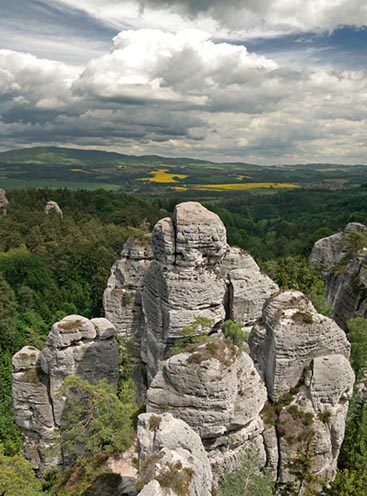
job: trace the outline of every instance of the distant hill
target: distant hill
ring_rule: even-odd
[[[154,155],[137,156],[96,150],[86,150],[58,147],[33,147],[0,153],[0,188],[7,190],[25,188],[109,189],[144,197],[193,199],[212,200],[225,196],[229,198],[247,192],[262,192],[273,193],[278,189],[301,188],[315,188],[338,189],[361,185],[365,181],[367,166],[358,165],[312,164],[278,165],[259,165],[242,162],[216,162],[182,157],[177,158]]]
[[[152,166],[158,163],[162,165],[187,165],[218,166],[215,162],[186,158],[172,158],[153,155],[138,156],[94,150],[83,150],[70,148],[52,147],[34,147],[8,151],[0,153],[0,164],[54,165],[64,165],[89,167],[102,166],[120,165],[141,166]],[[244,166],[248,164],[240,164]]]

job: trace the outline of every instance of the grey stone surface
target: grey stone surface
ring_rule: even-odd
[[[294,474],[293,469],[297,467],[299,459],[306,456],[310,463],[310,470],[315,478],[313,489],[318,492],[324,482],[332,481],[335,476],[340,448],[344,437],[345,421],[354,378],[347,385],[342,375],[346,368],[342,368],[336,376],[346,386],[339,403],[333,403],[333,395],[328,398],[319,408],[315,408],[308,387],[303,387],[300,392],[296,395],[289,406],[283,409],[279,416],[278,430],[279,448],[280,453],[278,471],[278,484],[294,483],[297,488],[299,483]],[[308,485],[305,480],[299,494],[305,494]]]
[[[309,263],[311,267],[319,267],[326,275],[335,265],[335,264],[348,254],[348,244],[345,238],[345,235],[352,232],[366,232],[367,227],[359,223],[353,222],[348,224],[343,231],[321,239],[315,242],[309,258]]]
[[[305,494],[309,488],[305,479],[299,489],[300,480],[296,480],[295,471],[299,470],[300,461],[306,457],[310,462],[310,470],[315,478],[312,489],[318,491],[324,481],[331,481],[335,476],[337,460],[344,435],[346,417],[354,383],[354,374],[348,360],[350,347],[344,332],[332,320],[317,313],[313,306],[303,294],[297,291],[286,291],[275,296],[264,305],[262,319],[254,326],[249,340],[251,355],[264,378],[271,403],[267,407],[268,412],[274,402],[280,402],[277,409],[273,410],[274,420],[269,424],[269,412],[263,414],[266,427],[262,434],[264,440],[268,466],[273,474],[277,474],[277,481],[284,490],[289,490],[289,485],[299,490],[299,494]]]
[[[113,267],[104,295],[105,317],[114,324],[119,338],[132,342],[141,350],[141,356],[147,370],[149,383],[157,372],[159,360],[166,359],[175,340],[182,337],[182,328],[193,323],[197,317],[205,317],[213,320],[214,329],[227,318],[247,324],[254,322],[261,314],[262,305],[269,296],[278,290],[277,285],[261,272],[251,256],[240,248],[230,248],[227,244],[224,224],[217,215],[196,202],[186,202],[176,206],[172,218],[161,219],[154,227],[151,238],[152,248],[149,244],[149,238],[132,238],[126,242],[122,251],[121,258]]]
[[[151,480],[158,479],[168,472],[187,481],[189,496],[210,496],[212,487],[212,472],[208,458],[200,438],[185,422],[172,416],[169,412],[160,415],[150,414],[143,414],[139,416],[137,432],[139,455],[139,471],[142,481],[148,484]],[[149,490],[154,491],[146,494],[160,494],[157,483],[152,483]],[[176,492],[166,492],[169,487],[161,492],[165,495],[171,494],[175,496]]]
[[[238,465],[249,441],[255,441],[263,453],[262,440],[260,436],[263,427],[259,414],[263,407],[267,397],[264,385],[249,356],[237,348],[218,341],[222,346],[217,353],[218,358],[209,358],[197,363],[191,360],[193,354],[183,353],[174,356],[163,362],[148,391],[147,400],[147,411],[159,413],[169,409],[176,417],[185,421],[202,439],[212,464],[213,472],[217,475],[223,471],[231,471]],[[202,345],[204,354],[205,345]]]
[[[358,317],[367,318],[367,248],[361,248],[346,265],[339,270],[333,270],[326,276],[325,301],[332,309],[332,316],[338,324],[345,328],[348,320]]]
[[[4,189],[0,189],[0,216],[6,216],[7,212],[7,209],[9,202],[6,196],[6,193]]]
[[[23,431],[25,436],[23,447],[25,457],[31,462],[34,469],[42,471],[52,465],[60,463],[60,454],[56,444],[58,437],[48,390],[48,377],[40,370],[39,363],[40,351],[33,347],[26,346],[14,355],[12,362],[12,385],[13,409],[16,423]]]
[[[226,229],[217,215],[195,202],[186,202],[176,206],[172,220],[167,218],[158,222],[153,231],[152,240],[155,258],[144,276],[143,309],[145,317],[145,338],[143,344],[143,359],[147,366],[149,382],[157,372],[159,360],[166,358],[174,341],[182,335],[182,329],[193,322],[196,317],[205,317],[213,320],[214,329],[227,317],[245,323],[251,322],[260,316],[263,303],[272,294],[278,290],[276,284],[260,272],[259,268],[249,254],[237,248],[230,248],[226,242]]]
[[[95,319],[91,321],[79,315],[71,315],[54,324],[50,332],[45,346],[42,352],[33,347],[25,347],[14,355],[12,362],[13,372],[12,378],[13,404],[16,422],[23,430],[25,436],[23,447],[25,455],[31,462],[34,468],[41,474],[51,465],[60,465],[64,464],[63,455],[57,442],[58,438],[57,428],[61,425],[64,406],[66,398],[60,395],[60,389],[66,377],[76,375],[94,384],[103,378],[116,387],[118,380],[118,350],[113,326],[105,319]]]
[[[224,224],[216,214],[208,210],[197,202],[186,202],[177,205],[174,211],[173,218],[173,223],[175,228],[176,264],[182,266],[212,265],[218,262],[224,257],[227,248],[226,237],[226,230]]]
[[[61,217],[63,217],[63,212],[61,208],[59,206],[57,202],[51,200],[47,202],[47,203],[45,206],[44,211],[46,215],[53,213]]]
[[[279,289],[276,283],[266,275],[262,273],[255,261],[248,253],[241,249],[236,247],[229,248],[223,261],[223,267],[228,279],[228,304],[229,318],[234,321],[246,324],[254,323],[261,315],[263,304],[271,295],[276,293]]]
[[[121,258],[113,265],[104,295],[103,300],[106,318],[115,326],[118,338],[124,340],[130,340],[136,343],[140,346],[141,339],[144,328],[144,318],[142,310],[142,295],[144,275],[148,269],[153,258],[153,254],[149,236],[143,236],[130,238],[124,245],[121,254]]]
[[[146,485],[145,485],[141,492],[139,492],[138,496],[170,496],[170,495],[166,493],[168,492],[162,489],[158,481],[154,480],[153,480]]]
[[[348,234],[355,232],[367,232],[367,227],[362,224],[356,223],[349,223],[343,231],[317,241],[312,250],[309,261],[311,267],[320,267],[325,278],[325,303],[332,308],[332,316],[338,324],[345,328],[348,320],[357,317],[367,317],[367,246],[356,252],[352,250],[348,238]]]
[[[253,328],[249,342],[251,351],[251,355],[263,373],[269,396],[272,401],[278,401],[283,394],[296,386],[301,379],[304,370],[314,358],[335,354],[341,354],[349,358],[350,347],[344,332],[334,321],[322,315],[317,313],[311,302],[299,291],[292,290],[283,292],[272,298],[264,306],[262,318]]]

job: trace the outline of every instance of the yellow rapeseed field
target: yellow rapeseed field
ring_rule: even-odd
[[[235,178],[241,181],[244,179],[251,179],[251,176],[243,175],[239,175]]]
[[[187,187],[175,186],[170,188],[173,190],[178,191],[187,191],[188,189]]]
[[[137,180],[145,181],[161,183],[172,183],[177,182],[176,179],[184,179],[188,177],[187,175],[174,173],[168,173],[168,169],[158,169],[153,171],[149,172],[153,177],[147,178],[140,178]]]
[[[239,191],[260,188],[298,188],[299,186],[295,184],[289,183],[262,183],[246,183],[214,184],[199,185],[194,187],[193,189],[201,191],[211,190],[218,191],[232,190]]]

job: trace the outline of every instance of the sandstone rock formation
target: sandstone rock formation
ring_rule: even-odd
[[[137,433],[138,439],[140,483],[146,484],[139,496],[174,496],[180,494],[187,494],[191,496],[210,496],[212,487],[212,474],[210,464],[200,438],[186,423],[168,413],[163,413],[162,415],[148,414],[143,414],[139,416]]]
[[[344,329],[348,320],[357,317],[367,317],[367,237],[364,247],[358,246],[358,233],[367,233],[367,227],[358,223],[349,223],[343,231],[317,241],[312,250],[309,261],[311,267],[320,267],[325,277],[325,303],[332,308],[332,316]]]
[[[13,391],[16,420],[25,433],[24,452],[40,474],[50,465],[66,465],[69,457],[57,447],[57,428],[61,425],[65,399],[57,394],[66,376],[77,375],[92,382],[105,378],[116,386],[118,378],[118,357],[114,323],[121,341],[130,341],[138,348],[147,371],[150,387],[147,392],[147,413],[139,417],[138,436],[141,496],[176,496],[184,491],[191,496],[209,496],[223,474],[237,469],[248,450],[255,446],[260,466],[267,466],[286,494],[296,490],[300,494],[319,489],[321,482],[333,480],[337,459],[344,434],[345,420],[355,377],[348,361],[350,347],[344,333],[334,321],[318,313],[305,296],[298,291],[278,292],[278,286],[261,272],[251,256],[245,251],[227,246],[225,227],[217,215],[195,202],[177,204],[172,219],[164,218],[155,225],[151,238],[152,246],[147,237],[134,237],[124,245],[120,260],[113,266],[104,297],[105,313],[113,321],[70,316],[53,325],[43,352],[31,347],[25,347],[13,357]],[[322,264],[326,274],[349,254],[349,233],[361,233],[364,226],[351,224],[344,235],[337,237],[338,250],[329,240],[319,244],[313,252],[312,263]],[[221,334],[222,322],[230,318],[246,326],[253,326],[249,340],[250,356],[246,352],[246,343],[233,344]],[[359,284],[365,281],[365,251],[361,250],[349,263],[349,278],[357,271]],[[206,318],[207,325],[193,326],[198,318]],[[104,481],[100,480],[94,489],[98,491]]]
[[[261,435],[263,424],[259,414],[267,400],[267,393],[263,382],[255,368],[252,360],[247,354],[236,347],[219,339],[198,346],[195,353],[183,353],[173,356],[160,364],[160,368],[152,383],[147,396],[147,411],[161,413],[166,410],[171,411],[175,417],[182,419],[196,432],[200,435],[209,457],[216,480],[223,473],[233,471],[239,465],[250,442],[259,448],[260,458],[264,461],[264,450]]]
[[[286,291],[273,297],[264,306],[262,318],[254,327],[249,340],[251,355],[264,378],[270,401],[263,414],[267,426],[264,435],[269,466],[278,474],[278,482],[288,489],[300,484],[295,475],[296,470],[306,470],[301,461],[308,459],[312,466],[308,469],[313,478],[313,487],[318,488],[323,481],[332,480],[335,475],[337,459],[344,435],[345,423],[348,407],[348,401],[351,397],[354,381],[354,373],[348,361],[350,346],[343,331],[332,320],[317,313],[311,303],[299,291]],[[307,490],[308,483],[305,478],[300,494]]]
[[[205,317],[213,320],[213,330],[226,319],[233,318],[244,324],[248,324],[260,316],[262,306],[265,300],[278,289],[275,283],[261,273],[253,259],[241,249],[227,247],[225,227],[217,215],[195,202],[186,202],[176,206],[172,219],[166,218],[157,223],[152,234],[152,243],[154,258],[145,274],[143,296],[143,308],[145,319],[143,358],[147,366],[150,381],[157,372],[159,360],[166,358],[169,350],[176,339],[182,337],[182,329],[193,322],[196,317]]]
[[[66,399],[59,394],[60,387],[67,376],[76,375],[92,383],[105,379],[116,387],[118,379],[118,351],[115,339],[115,328],[105,319],[95,319],[89,320],[79,315],[71,315],[53,325],[44,348],[42,352],[33,347],[25,347],[14,355],[12,362],[13,372],[13,405],[16,423],[23,429],[24,437],[23,449],[26,458],[31,461],[33,468],[42,474],[50,465],[60,465],[64,463],[63,455],[57,443],[58,436],[56,429],[61,426],[63,409]]]
[[[7,211],[7,207],[9,203],[8,199],[7,199],[5,190],[1,189],[0,190],[0,217],[2,216],[6,216]]]
[[[182,328],[190,324],[199,316],[213,319],[215,329],[225,319],[231,319],[249,325],[260,316],[263,302],[278,289],[277,285],[261,272],[251,256],[240,248],[231,248],[227,245],[225,228],[218,216],[196,202],[186,202],[176,206],[172,219],[164,218],[155,225],[151,239],[151,248],[148,237],[133,237],[125,243],[121,255],[121,259],[114,264],[104,295],[105,316],[114,324],[120,339],[131,341],[140,348],[150,381],[157,371],[159,360],[166,358],[170,348],[176,339],[181,337]]]
[[[367,232],[367,227],[359,223],[353,222],[348,224],[343,231],[321,239],[315,242],[314,246],[310,255],[309,262],[312,267],[316,266],[320,268],[326,276],[338,261],[349,254],[348,234],[354,232]]]
[[[57,215],[61,217],[63,217],[63,212],[61,208],[59,206],[57,202],[51,200],[49,201],[48,201],[44,209],[45,214],[47,215],[51,213],[55,213]]]
[[[108,281],[106,289],[104,293],[103,300],[106,318],[114,324],[118,338],[135,342],[139,346],[144,328],[144,318],[142,308],[142,296],[144,276],[150,265],[153,258],[150,236],[131,237],[124,245],[121,254],[121,259],[114,264],[111,270],[111,275]]]

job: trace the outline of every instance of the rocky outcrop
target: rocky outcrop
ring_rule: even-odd
[[[195,202],[186,202],[176,206],[172,219],[164,218],[155,225],[151,238],[146,235],[132,238],[125,243],[121,255],[121,259],[114,264],[104,295],[105,316],[116,326],[118,338],[135,343],[141,350],[143,361],[146,365],[149,382],[158,370],[159,360],[166,358],[175,340],[182,337],[182,329],[193,322],[198,317],[205,317],[213,320],[212,328],[216,328],[227,318],[249,325],[260,316],[263,303],[272,294],[278,290],[277,285],[261,272],[251,256],[240,248],[231,248],[227,245],[225,227],[217,215]]]
[[[7,207],[9,203],[8,199],[7,199],[5,190],[1,189],[0,190],[0,217],[2,216],[6,216],[7,212]]]
[[[171,411],[176,417],[185,421],[201,438],[209,456],[216,479],[223,473],[230,472],[239,465],[250,441],[258,446],[264,459],[264,452],[261,435],[263,424],[259,414],[265,404],[267,396],[265,387],[250,357],[236,347],[218,339],[198,346],[194,353],[180,353],[161,363],[159,370],[152,383],[147,396],[147,412],[161,413],[166,410]]]
[[[316,312],[311,302],[300,291],[286,291],[272,298],[264,307],[261,321],[253,327],[250,340],[251,355],[258,365],[263,374],[270,399],[274,402],[278,401],[284,393],[295,387],[302,377],[303,370],[317,357],[339,354],[349,357],[350,347],[344,333],[334,321]]]
[[[214,321],[210,329],[215,329],[226,319],[233,318],[245,324],[255,320],[260,315],[262,306],[265,300],[278,289],[275,283],[261,273],[253,259],[245,252],[237,248],[229,248],[226,242],[226,229],[217,215],[195,202],[186,202],[176,206],[172,219],[166,218],[157,223],[152,234],[152,243],[154,259],[144,277],[143,308],[145,319],[145,337],[143,349],[143,359],[147,365],[149,381],[157,373],[159,360],[166,358],[170,348],[175,340],[182,337],[183,328],[191,323],[198,317],[204,317]]]
[[[47,202],[44,209],[45,214],[47,215],[51,213],[53,213],[61,217],[63,217],[63,212],[61,208],[59,206],[57,202],[51,200]]]
[[[53,325],[44,348],[42,352],[33,347],[25,347],[14,355],[12,362],[13,372],[13,405],[16,423],[22,428],[25,437],[23,447],[26,458],[31,461],[33,468],[42,474],[50,465],[64,465],[63,455],[57,442],[58,438],[57,430],[62,422],[62,415],[66,398],[60,395],[60,389],[66,377],[76,375],[94,384],[103,378],[116,387],[118,379],[118,352],[113,325],[105,319],[94,319],[90,320],[78,315],[71,315]]]
[[[119,339],[132,341],[140,346],[143,331],[145,326],[142,308],[142,296],[144,276],[148,269],[153,259],[153,254],[151,244],[150,235],[130,238],[124,245],[121,254],[121,259],[116,262],[111,269],[111,274],[103,298],[105,313],[106,318],[114,324]]]
[[[348,361],[350,346],[342,329],[332,320],[317,313],[311,303],[299,291],[287,291],[277,295],[264,305],[262,319],[254,326],[249,340],[251,355],[264,378],[270,400],[263,413],[264,420],[267,426],[264,433],[264,437],[269,466],[277,473],[278,481],[286,491],[301,486],[301,494],[311,487],[318,488],[323,482],[332,480],[335,475],[337,459],[344,435],[345,423],[348,407],[348,401],[351,397],[354,381],[354,373]],[[295,474],[301,471],[307,475],[302,482]]]
[[[311,267],[319,267],[326,276],[335,265],[338,262],[346,256],[347,256],[350,251],[350,243],[348,243],[348,234],[355,232],[367,232],[367,227],[360,223],[353,222],[348,224],[343,231],[330,236],[316,241],[309,257],[309,263]]]
[[[173,496],[183,494],[187,494],[191,496],[210,496],[212,487],[212,473],[208,458],[199,436],[183,421],[174,417],[167,412],[160,415],[150,414],[143,414],[139,416],[137,432],[138,441],[140,485],[145,485],[139,496]]]
[[[44,472],[49,466],[61,464],[61,453],[57,446],[58,435],[49,394],[48,379],[40,367],[40,351],[33,347],[25,346],[14,356],[12,362],[12,385],[13,407],[16,423],[22,429],[24,434],[23,449],[25,457],[32,463],[33,468],[40,472]]]
[[[309,259],[310,267],[320,267],[325,277],[325,304],[332,308],[332,316],[338,324],[345,328],[348,320],[357,317],[367,317],[367,227],[358,223],[349,223],[343,231],[317,241],[314,246]]]

